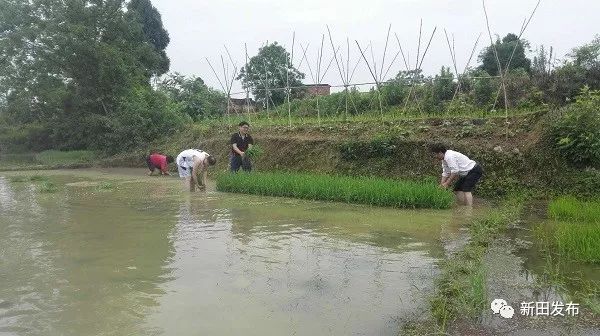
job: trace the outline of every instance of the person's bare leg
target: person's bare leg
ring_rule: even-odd
[[[456,195],[457,199],[459,205],[461,205],[465,204],[465,199],[464,195],[465,193],[461,191],[456,191]]]
[[[190,177],[189,182],[190,192],[194,192],[196,187],[196,182],[194,178]]]
[[[466,206],[472,206],[473,204],[473,199],[472,192],[464,192],[464,201]]]
[[[193,180],[191,176],[186,176],[184,182],[184,189],[188,190],[193,191],[195,190],[193,184]]]

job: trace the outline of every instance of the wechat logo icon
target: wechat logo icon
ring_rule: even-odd
[[[514,315],[514,309],[510,306],[507,303],[504,299],[494,299],[491,304],[491,309],[493,312],[493,314],[498,314],[502,317],[506,319],[511,319]]]

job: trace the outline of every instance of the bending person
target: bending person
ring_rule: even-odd
[[[442,177],[440,183],[440,187],[447,188],[454,183],[453,189],[456,195],[459,204],[471,206],[473,202],[472,192],[475,186],[482,176],[483,171],[480,165],[463,154],[456,151],[450,150],[441,144],[430,145],[430,151],[434,154],[436,158],[442,162]]]
[[[185,182],[186,186],[189,185],[189,189],[192,193],[194,191],[197,184],[201,190],[206,189],[206,184],[208,167],[212,166],[216,163],[216,159],[206,152],[196,149],[189,149],[183,151],[177,156],[176,161],[178,168],[179,175],[181,178],[185,178]]]
[[[149,171],[146,175],[152,175],[155,170],[158,169],[161,175],[170,175],[168,171],[168,163],[172,163],[174,160],[172,156],[166,156],[162,154],[156,152],[152,152],[146,159],[147,164]]]

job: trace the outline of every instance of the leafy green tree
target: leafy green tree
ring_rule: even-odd
[[[564,108],[557,117],[555,117],[549,129],[549,133],[552,144],[569,162],[575,166],[582,167],[590,166],[595,167],[600,167],[600,91],[591,91],[588,87],[584,87],[574,103]]]
[[[473,80],[471,93],[473,97],[473,101],[475,105],[487,109],[491,108],[495,99],[495,97],[499,88],[500,81],[496,78],[489,78],[489,74],[483,70],[478,69],[471,72],[470,75],[472,77],[478,77]]]
[[[525,52],[529,47],[529,43],[523,39],[519,40],[515,34],[507,34],[501,41],[498,37],[494,45],[497,51],[499,60],[504,72],[507,64],[515,49],[515,53],[510,63],[510,69],[516,69],[521,68],[529,73],[531,70],[531,61],[526,57]],[[479,56],[479,61],[481,62],[480,69],[486,71],[489,75],[496,76],[499,74],[497,62],[493,46],[487,46]]]
[[[44,129],[46,136],[43,146],[69,149],[96,148],[101,141],[96,140],[119,131],[111,121],[119,118],[125,107],[122,100],[131,96],[133,91],[153,92],[149,82],[151,76],[160,74],[168,69],[168,60],[163,52],[169,39],[160,22],[160,15],[145,1],[131,1],[127,11],[124,0],[66,0],[62,1],[44,0],[31,1],[5,0],[0,2],[0,56],[0,92],[4,92],[0,104],[0,112],[8,123],[21,128],[29,126]],[[162,130],[169,130],[170,125],[147,125]],[[141,111],[127,107],[131,111]],[[154,118],[161,122],[165,120]]]
[[[128,10],[127,13],[128,19],[139,24],[138,26],[142,29],[144,40],[153,46],[156,52],[149,61],[154,63],[150,68],[152,75],[162,75],[168,71],[170,62],[166,54],[165,50],[170,41],[168,33],[163,26],[161,16],[157,9],[153,6],[149,0],[131,0],[127,6]]]
[[[197,121],[207,117],[217,116],[222,115],[226,108],[227,97],[224,94],[207,86],[201,78],[192,77],[191,79],[176,73],[169,75],[160,82],[158,86],[159,90],[165,93],[178,105],[182,112]]]
[[[264,104],[268,103],[277,105],[282,103],[286,100],[287,93],[284,89],[287,85],[286,70],[289,75],[289,87],[297,87],[301,86],[305,75],[295,68],[291,62],[289,53],[280,45],[276,42],[265,46],[260,48],[258,54],[250,58],[247,65],[241,69],[237,79],[242,81],[243,87],[251,90],[256,99]],[[291,95],[298,96],[301,94],[302,90],[298,88],[291,89]]]
[[[557,101],[563,103],[574,98],[584,86],[588,86],[592,90],[600,90],[600,36],[598,36],[590,43],[576,48],[569,54],[567,59],[564,64],[556,69],[553,74],[553,81],[556,85],[551,89],[554,97]]]
[[[432,101],[433,105],[437,107],[441,107],[442,103],[446,101],[450,101],[454,95],[456,87],[456,83],[454,83],[454,76],[452,72],[449,67],[441,67],[440,74],[435,76],[433,83],[432,94]]]

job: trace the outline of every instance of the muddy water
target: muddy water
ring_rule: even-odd
[[[444,241],[457,234],[462,219],[453,211],[405,211],[338,204],[227,194],[210,191],[192,194],[185,192],[177,178],[145,177],[142,170],[84,170],[41,172],[59,187],[56,193],[43,193],[40,182],[15,182],[13,173],[0,173],[0,335],[396,335],[403,319],[417,317],[427,309],[425,294],[431,289],[437,261],[444,255]]]

